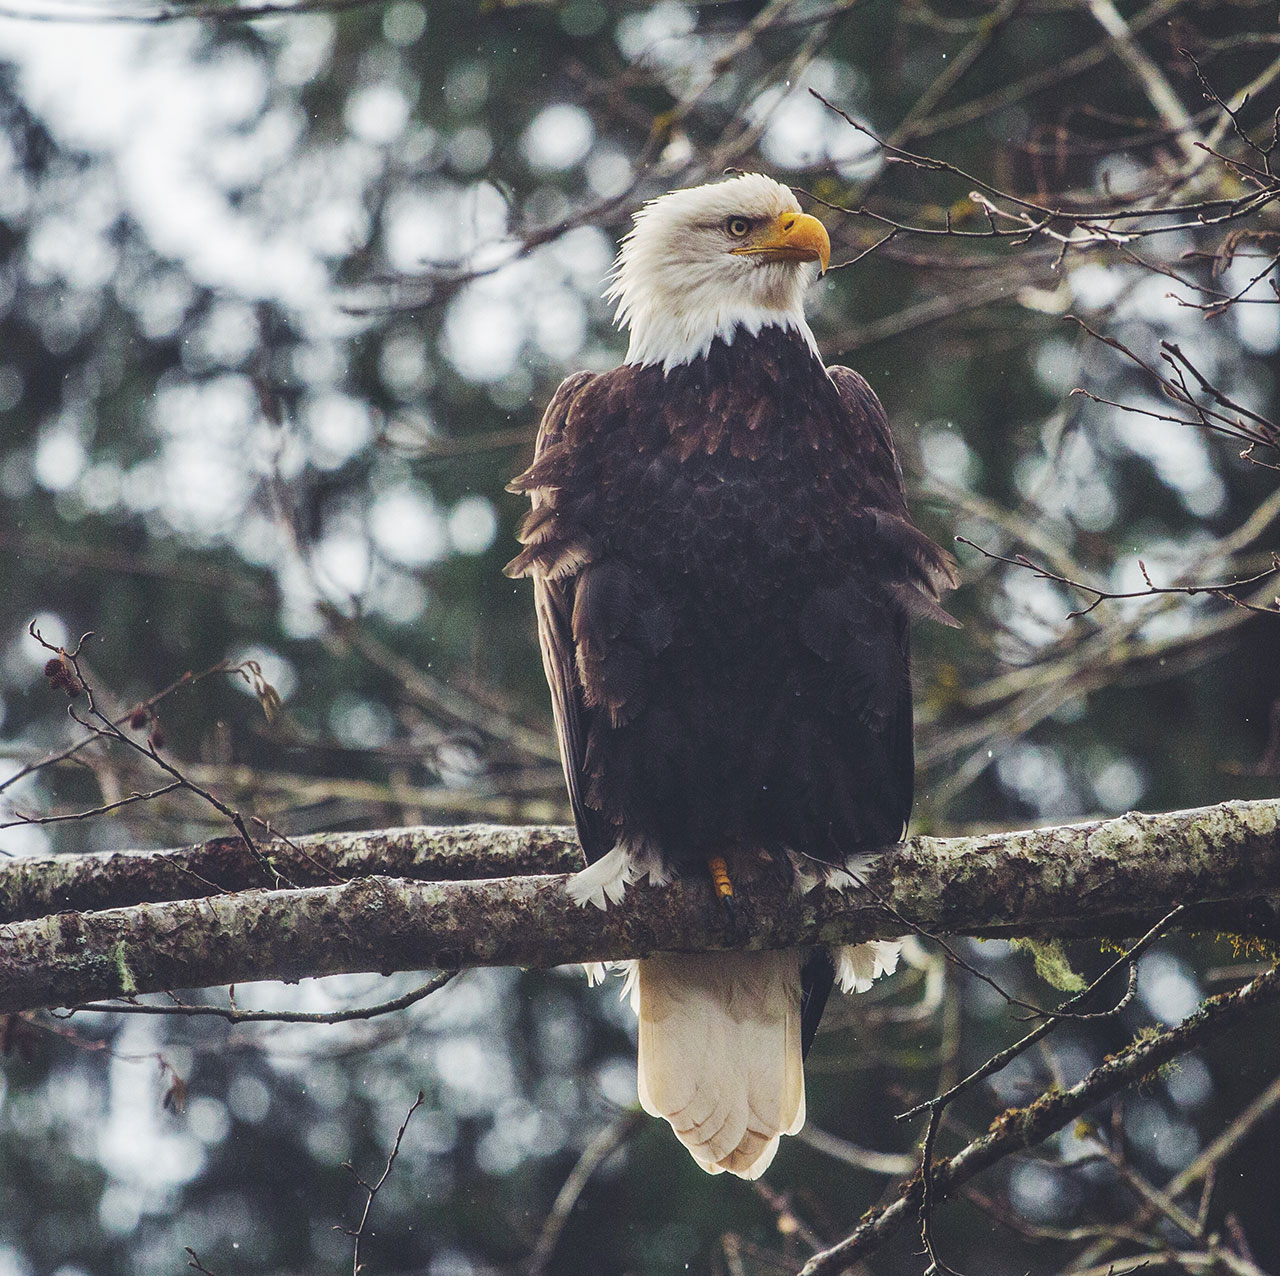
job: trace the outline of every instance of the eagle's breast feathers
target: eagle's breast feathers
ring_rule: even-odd
[[[535,577],[543,649],[575,812],[586,813],[592,861],[626,835],[658,842],[675,868],[696,861],[719,842],[765,837],[771,850],[794,846],[829,864],[899,838],[912,801],[908,622],[914,614],[945,618],[936,596],[954,582],[951,559],[911,525],[885,414],[866,381],[847,368],[824,369],[798,334],[768,327],[669,372],[627,365],[600,375],[578,374],[562,384],[545,415],[533,465],[511,485],[534,499],[510,573]]]

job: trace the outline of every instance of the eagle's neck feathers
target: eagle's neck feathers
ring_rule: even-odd
[[[754,337],[768,326],[799,333],[816,358],[820,358],[815,338],[802,313],[753,306],[720,307],[641,313],[631,318],[630,339],[625,363],[638,366],[660,365],[665,372],[707,356],[717,339],[730,346],[738,336]]]

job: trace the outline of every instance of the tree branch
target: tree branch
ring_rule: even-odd
[[[275,886],[279,879],[297,887],[340,885],[352,879],[376,875],[438,881],[570,872],[582,867],[582,855],[571,827],[475,825],[424,827],[258,840],[261,858],[250,855],[238,837],[222,837],[178,850],[142,852],[129,851],[0,860],[0,925],[67,911],[97,911],[149,902],[190,899]]]
[[[1221,1036],[1260,1006],[1275,1002],[1280,995],[1280,967],[1274,967],[1241,989],[1211,998],[1175,1028],[1136,1040],[1067,1090],[1047,1092],[1026,1108],[1008,1110],[998,1118],[990,1132],[968,1144],[954,1156],[934,1165],[931,1180],[938,1200],[1014,1150],[1033,1146],[1128,1085],[1155,1072],[1161,1065],[1209,1039]],[[888,1207],[870,1210],[851,1234],[835,1246],[810,1258],[800,1276],[816,1276],[848,1270],[857,1258],[915,1220],[924,1195],[923,1176],[917,1175]]]
[[[535,870],[563,866],[567,843],[558,829],[461,829],[307,838],[297,862],[358,868],[365,873],[335,885],[227,892],[209,878],[172,870],[179,856],[198,857],[207,849],[117,858],[156,864],[155,888],[178,885],[182,897],[101,911],[66,912],[0,926],[0,1013],[190,987],[343,973],[489,965],[545,966],[639,956],[658,951],[700,951],[745,946],[727,931],[705,885],[695,878],[658,889],[634,886],[625,903],[606,912],[575,907],[563,889],[565,878]],[[1131,814],[1116,820],[1026,832],[948,839],[916,838],[881,858],[866,876],[866,891],[747,890],[739,895],[739,934],[755,949],[895,937],[906,928],[983,936],[1128,935],[1140,933],[1177,902],[1196,903],[1194,923],[1264,935],[1280,933],[1275,906],[1259,897],[1280,894],[1280,800],[1225,805],[1158,816]],[[455,842],[470,872],[491,842],[530,875],[477,880],[400,880],[373,873],[374,867],[418,875],[439,871]],[[19,860],[0,869],[0,887],[23,864]]]

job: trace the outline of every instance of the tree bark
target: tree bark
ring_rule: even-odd
[[[652,952],[781,947],[893,937],[912,930],[981,936],[1127,936],[1141,932],[1178,904],[1195,904],[1188,923],[1274,937],[1280,888],[1280,799],[1022,832],[944,839],[918,837],[887,853],[866,874],[867,889],[846,892],[757,889],[739,892],[738,923],[731,929],[700,880],[659,888],[637,885],[609,911],[575,907],[564,893],[564,868],[579,857],[566,829],[477,826],[334,835],[263,844],[259,860],[225,840],[181,851],[10,861],[0,867],[0,1012],[80,1004],[88,1000],[252,980],[477,965],[541,966],[642,956]],[[75,911],[34,914],[74,902]]]
[[[66,911],[94,911],[156,901],[190,899],[256,888],[325,886],[377,875],[418,880],[456,880],[571,872],[582,866],[582,854],[571,826],[510,826],[479,824],[312,835],[288,839],[260,839],[256,858],[237,835],[179,849],[147,852],[129,851],[0,860],[0,924]]]

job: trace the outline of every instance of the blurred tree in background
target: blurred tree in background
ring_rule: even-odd
[[[835,267],[810,297],[822,351],[863,371],[890,412],[918,519],[938,539],[962,535],[961,631],[918,635],[919,829],[946,832],[1274,795],[1280,768],[1280,623],[1214,594],[1145,592],[1260,576],[1280,542],[1280,273],[1279,35],[1274,0],[726,0],[722,3],[439,3],[351,0],[246,7],[119,0],[6,0],[0,15],[0,839],[5,855],[179,845],[229,831],[225,815],[188,788],[138,802],[166,780],[144,752],[99,742],[37,767],[82,739],[28,624],[56,648],[93,630],[81,653],[101,707],[229,808],[288,833],[462,820],[541,821],[566,817],[526,587],[501,577],[523,502],[502,489],[528,459],[540,409],[564,374],[617,364],[624,347],[600,294],[617,239],[641,200],[741,165],[790,181],[831,229]],[[81,1013],[10,1018],[0,1079],[0,1276],[176,1272],[188,1245],[215,1276],[342,1269],[366,1196],[343,1162],[374,1182],[417,1091],[424,1092],[361,1243],[367,1271],[451,1276],[528,1267],[564,1273],[791,1272],[911,1169],[918,1130],[891,1115],[940,1090],[1026,1030],[991,990],[922,945],[912,968],[874,994],[834,1008],[810,1058],[810,1123],[760,1188],[702,1176],[658,1123],[634,1124],[634,1065],[625,1010],[566,972],[471,971],[403,1014],[327,1028]],[[1274,1011],[1157,1076],[1036,1152],[1003,1161],[935,1220],[940,1254],[968,1273],[1129,1270],[1268,1271],[1280,1264],[1273,1158],[1279,1130]],[[938,1138],[948,1151],[982,1131],[1001,1107],[1073,1082],[1140,1030],[1177,1020],[1256,969],[1257,956],[1207,936],[1167,939],[1143,954],[1138,994],[1117,1018],[1071,1024],[955,1105]],[[253,988],[254,1005],[319,1010],[389,998],[412,981],[347,978]],[[962,946],[1006,990],[1044,1005],[1057,996],[1007,944]],[[856,1270],[922,1272],[912,1228]],[[1265,608],[1277,584],[1262,578],[1234,596]],[[1091,976],[1107,959],[1083,942],[1069,956]],[[1176,1186],[1185,1226],[1148,1189]],[[596,1171],[561,1200],[555,1198],[578,1163]],[[126,801],[96,818],[39,822]]]

